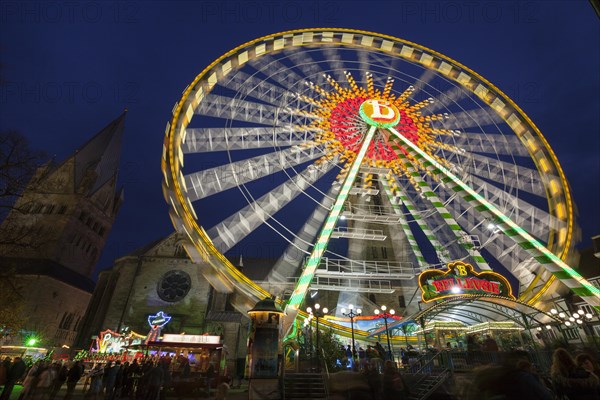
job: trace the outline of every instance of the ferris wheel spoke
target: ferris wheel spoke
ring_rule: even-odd
[[[288,302],[288,306],[295,310],[301,305],[318,266],[332,234],[346,200],[354,183],[368,148],[371,143],[377,128],[372,126],[365,136],[357,154],[349,169],[332,208],[323,226],[309,258],[303,269],[302,273]]]
[[[295,94],[289,91],[262,79],[258,78],[257,76],[248,74],[242,71],[239,71],[228,80],[220,84],[224,87],[246,96],[250,96],[254,98],[276,106],[276,105],[287,104],[290,99],[295,98]]]
[[[488,109],[481,108],[479,109],[475,109],[449,114],[447,119],[441,121],[442,126],[447,129],[464,129],[474,127],[480,127],[499,124],[504,122],[502,118],[498,114],[490,112]]]
[[[277,82],[283,88],[289,90],[296,90],[303,87],[304,77],[300,75],[286,65],[270,56],[267,55],[250,61],[249,64],[258,71],[267,76],[267,80]]]
[[[548,234],[552,229],[557,231],[567,224],[556,217],[516,196],[474,176],[469,177],[473,188],[483,197],[505,213],[509,215],[517,225],[527,228],[528,232],[537,238],[547,237]]]
[[[527,260],[532,259],[531,255],[521,248],[518,244],[508,237],[504,235],[500,235],[495,227],[490,228],[486,227],[489,223],[482,219],[479,214],[474,212],[474,206],[465,202],[462,197],[458,196],[454,201],[448,203],[448,208],[456,218],[458,223],[471,235],[478,238],[481,248],[487,251],[500,263],[519,279],[521,285],[525,285],[529,280],[522,277],[523,274],[517,274],[523,264]]]
[[[195,111],[196,114],[217,118],[242,121],[272,126],[291,125],[305,126],[310,124],[310,122],[321,118],[308,111],[306,103],[301,106],[280,108],[263,104],[211,94],[205,97],[205,101],[200,104]]]
[[[456,191],[460,191],[462,196],[476,204],[479,211],[493,219],[500,230],[514,240],[557,278],[589,304],[600,310],[600,290],[592,285],[578,273],[512,221],[495,207],[431,157],[393,128],[388,128],[403,144],[409,153],[418,160],[423,160],[423,165],[432,173],[438,176],[443,182],[453,185]]]
[[[337,48],[331,47],[326,47],[324,50],[324,55],[325,53],[327,63],[331,66],[330,73],[337,82],[340,83],[345,82],[346,78],[344,72],[347,68],[345,67],[344,63],[337,50]]]
[[[437,112],[437,111],[461,100],[467,97],[469,97],[469,93],[461,87],[456,86],[443,93],[433,96],[434,101],[427,109],[429,113]]]
[[[313,244],[318,231],[326,219],[330,209],[334,202],[339,187],[332,185],[321,201],[321,206],[315,208],[286,250],[277,261],[269,273],[267,281],[271,282],[280,283],[290,283],[290,277],[295,276],[297,271],[305,256],[310,255],[310,248]]]
[[[188,196],[191,202],[228,190],[242,184],[248,183],[283,170],[321,157],[326,154],[322,146],[310,143],[310,147],[304,146],[296,146],[272,153],[230,163],[190,174],[184,176]]]
[[[268,148],[274,148],[297,146],[313,140],[317,129],[313,127],[303,127],[293,128],[290,126],[284,126],[280,127],[247,127],[225,128],[191,128],[186,130],[186,139],[182,146],[183,154],[213,152]]]
[[[302,53],[297,51],[288,51],[286,53],[289,59],[294,63],[294,67],[300,70],[303,74],[305,80],[309,80],[315,84],[324,85],[325,81],[324,76],[328,74],[320,67],[319,63],[310,56],[310,52],[306,52]]]
[[[283,183],[258,199],[249,203],[248,205],[212,228],[207,232],[220,252],[224,253],[230,249],[250,234],[257,228],[271,218],[311,185],[333,168],[334,164],[332,163],[323,168],[308,168]]]
[[[402,185],[399,185],[394,182],[390,182],[389,185],[392,196],[392,203],[403,204],[406,209],[433,247],[440,262],[445,263],[450,261],[450,256],[447,250],[440,242],[427,222],[427,220],[423,218],[422,214],[408,195]]]
[[[416,184],[420,191],[422,191],[424,197],[435,209],[444,222],[443,226],[446,226],[451,229],[456,242],[467,250],[477,265],[482,270],[489,270],[491,269],[484,258],[481,255],[470,240],[466,240],[467,235],[446,208],[444,204],[421,176],[411,161],[403,153],[400,149],[393,144],[392,148],[395,152],[398,158],[403,164],[410,176]]]
[[[413,90],[408,98],[413,98],[422,90],[429,85],[429,83],[438,75],[433,70],[426,69],[420,77],[412,84]]]
[[[455,135],[438,135],[438,141],[447,144],[452,145],[469,153],[475,153],[492,154],[516,156],[527,157],[529,156],[527,149],[523,147],[519,139],[515,136],[510,136],[499,134],[467,132],[460,132]]]
[[[390,207],[392,208],[394,212],[400,219],[399,223],[408,241],[412,251],[417,261],[420,270],[427,268],[427,263],[423,255],[420,247],[412,231],[406,218],[405,218],[401,208],[397,201],[394,201],[394,195],[384,176],[380,175],[379,183],[385,195]]]
[[[503,184],[509,183],[512,188],[525,191],[541,197],[545,196],[545,189],[539,179],[539,172],[536,170],[488,157],[474,153],[470,153],[467,158],[468,164],[463,166],[466,172],[471,175],[479,177]],[[455,149],[449,148],[445,150],[454,152],[458,154]]]

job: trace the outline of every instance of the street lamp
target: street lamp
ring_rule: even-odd
[[[325,307],[321,309],[319,302],[314,305],[314,311],[310,306],[306,309],[309,314],[315,318],[316,322],[316,344],[317,360],[321,359],[320,358],[319,334],[319,318],[324,316],[328,313],[328,309]],[[319,367],[320,369],[320,362]]]
[[[583,309],[579,309],[570,316],[561,311],[560,313],[554,308],[549,311],[554,316],[558,316],[567,328],[575,328],[580,326],[584,329],[584,324],[587,325],[593,319],[593,315],[590,313],[586,313]],[[598,346],[595,337],[592,333],[592,338],[596,347]],[[582,343],[585,347],[585,343],[581,335],[579,335]],[[586,334],[588,333],[583,329]]]
[[[348,308],[350,309],[346,311],[346,308],[342,308],[342,314],[350,318],[351,322],[352,347],[352,352],[353,358],[356,358],[355,340],[354,333],[354,328],[353,324],[354,318],[361,314],[362,314],[362,310],[359,308],[355,310],[353,305],[349,304]]]
[[[394,361],[394,357],[391,348],[390,340],[390,336],[388,328],[388,318],[390,318],[395,314],[395,310],[391,309],[387,312],[387,307],[384,305],[381,306],[381,312],[378,308],[374,310],[375,315],[377,315],[383,318],[385,323],[387,343],[389,356],[392,361]]]

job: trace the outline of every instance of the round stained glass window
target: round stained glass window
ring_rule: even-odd
[[[188,293],[191,287],[191,281],[190,277],[186,272],[179,270],[171,270],[164,275],[158,284],[157,291],[160,298],[165,301],[170,302],[176,302],[182,300]]]

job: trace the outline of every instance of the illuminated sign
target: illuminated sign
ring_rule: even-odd
[[[460,261],[457,261],[449,264],[447,270],[427,270],[422,272],[419,276],[419,283],[422,293],[422,301],[427,302],[446,297],[453,296],[480,294],[504,296],[514,299],[511,287],[507,279],[503,276],[497,273],[489,271],[478,272],[474,271],[473,266]]]
[[[185,343],[204,344],[220,344],[220,336],[200,335],[193,335],[171,334],[163,334],[163,342]]]
[[[385,100],[369,99],[362,103],[359,109],[359,114],[362,118],[365,121],[370,125],[383,128],[392,127],[398,124],[401,116],[397,108],[390,102]]]
[[[124,338],[119,334],[108,329],[101,332],[95,340],[96,342],[96,348],[91,350],[100,353],[121,353],[123,346],[127,343],[124,343]]]
[[[171,319],[172,317],[165,314],[164,313],[163,311],[159,311],[156,315],[152,315],[148,317],[148,322],[151,327],[151,328],[155,329],[164,327]]]

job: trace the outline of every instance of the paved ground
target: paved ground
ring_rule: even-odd
[[[228,400],[247,400],[248,398],[247,385],[243,385],[238,389],[231,389],[228,394],[226,398]],[[81,384],[77,386],[77,387],[71,400],[83,400],[84,398],[83,385]],[[22,390],[22,386],[16,385],[11,395],[10,400],[18,400],[20,394]],[[56,400],[62,400],[64,396],[66,391],[66,387],[63,387],[55,399]],[[201,397],[191,396],[186,399],[209,399],[206,397]],[[174,396],[168,396],[167,399],[178,399]],[[35,400],[47,400],[47,398],[42,399],[38,398]],[[214,395],[210,399],[214,399]],[[2,391],[0,388],[0,393]]]

